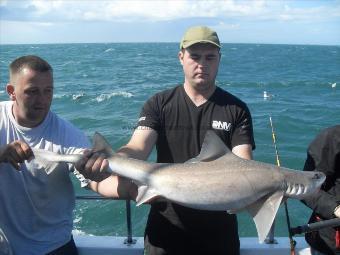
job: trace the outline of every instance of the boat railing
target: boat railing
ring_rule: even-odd
[[[136,243],[136,239],[133,239],[132,232],[131,209],[131,200],[121,199],[119,198],[105,197],[98,195],[76,195],[76,200],[121,200],[119,201],[125,200],[126,215],[127,235],[126,240],[125,238],[124,243],[128,246]],[[318,230],[327,227],[333,227],[340,226],[340,218],[336,218],[334,219],[326,220],[322,222],[317,222],[295,227],[289,227],[290,239],[295,235]],[[274,232],[274,228],[275,224],[273,224],[272,229],[267,237],[266,244],[275,244],[279,243],[275,240]],[[292,246],[296,244],[291,243]]]
[[[125,209],[126,207],[126,218],[127,232],[127,236],[124,242],[125,244],[129,245],[134,244],[136,243],[136,239],[133,239],[132,234],[132,230],[131,211],[131,200],[121,199],[119,198],[105,197],[98,195],[76,195],[76,199],[79,200],[125,200],[126,204]]]

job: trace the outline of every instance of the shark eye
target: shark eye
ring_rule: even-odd
[[[315,174],[314,175],[312,179],[315,179],[316,180],[321,178],[321,175],[317,173]]]

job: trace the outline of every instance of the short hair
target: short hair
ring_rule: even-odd
[[[28,56],[23,56],[16,59],[11,63],[9,67],[10,71],[10,76],[19,73],[22,69],[27,68],[28,68],[34,71],[43,72],[53,72],[53,70],[49,63],[43,59],[37,56],[33,55],[26,55]]]

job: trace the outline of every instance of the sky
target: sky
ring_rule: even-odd
[[[225,43],[250,43],[295,44],[340,45],[340,0],[213,0],[124,0],[0,0],[0,44],[32,44],[55,43],[96,43],[127,42],[179,42],[183,34],[188,27],[198,25],[206,25],[217,31],[221,41]]]

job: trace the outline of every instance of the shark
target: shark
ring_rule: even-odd
[[[136,200],[137,206],[148,202],[157,197],[163,197],[175,203],[194,209],[216,211],[226,211],[226,213],[237,213],[243,211],[247,211],[253,219],[257,230],[260,243],[264,241],[269,232],[280,205],[283,200],[288,198],[303,199],[316,193],[326,178],[322,172],[308,172],[280,167],[272,164],[251,160],[246,160],[235,155],[230,150],[213,131],[207,131],[199,155],[183,163],[156,163],[125,157],[115,153],[104,137],[96,132],[93,138],[93,150],[104,152],[109,164],[107,171],[113,174],[131,179],[138,187],[138,194]],[[73,154],[65,155],[34,149],[33,152],[36,158],[41,161],[75,163],[81,158],[82,154]]]

